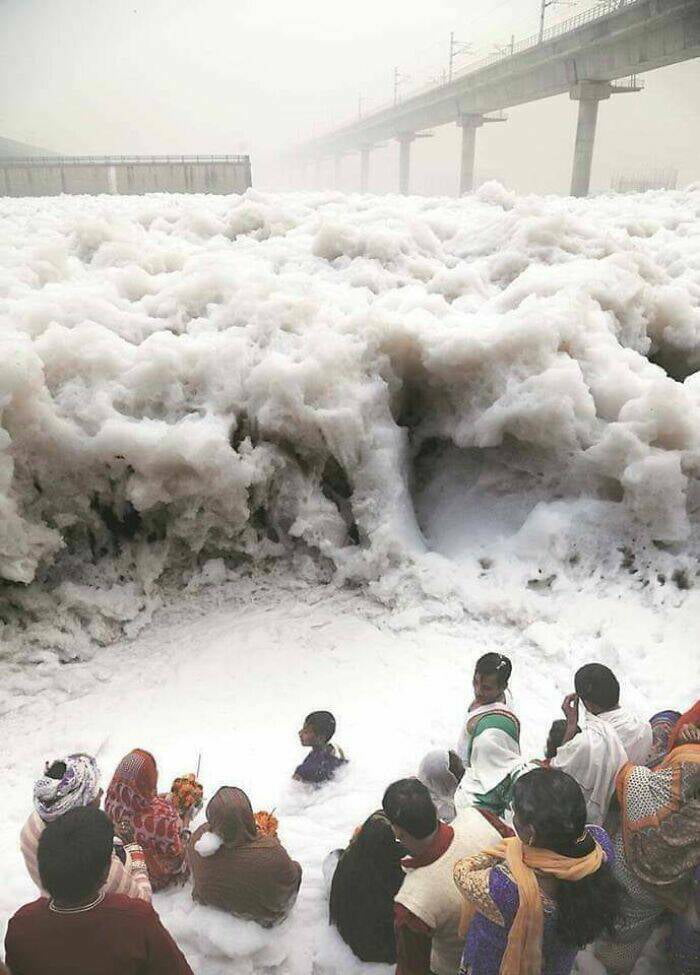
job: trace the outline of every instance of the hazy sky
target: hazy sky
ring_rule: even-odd
[[[536,31],[540,0],[345,0],[91,0],[0,0],[0,135],[66,153],[193,153],[251,151],[257,184],[290,186],[290,173],[278,164],[277,151],[306,136],[333,127],[357,111],[358,94],[363,94],[366,109],[392,96],[394,66],[416,83],[446,67],[450,31],[472,45],[476,58],[491,53],[495,45]],[[646,92],[616,97],[601,104],[593,186],[606,189],[614,172],[668,166],[679,168],[681,183],[700,178],[700,60],[649,73]],[[509,111],[509,121],[478,132],[477,169],[524,191],[567,191],[576,119],[576,105],[563,96]],[[415,146],[412,187],[416,192],[453,193],[457,179],[459,131],[448,125]],[[373,155],[372,189],[396,189],[398,146],[394,144]],[[357,157],[345,159],[341,186],[357,188]],[[549,12],[552,22],[594,4],[583,0],[575,8],[555,7]],[[330,166],[321,178],[331,183]]]

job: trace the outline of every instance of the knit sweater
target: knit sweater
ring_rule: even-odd
[[[451,825],[455,835],[447,850],[437,859],[426,865],[410,869],[395,899],[397,904],[401,905],[422,921],[432,932],[431,971],[438,975],[453,975],[458,970],[464,942],[458,931],[463,900],[453,881],[453,869],[456,862],[464,857],[471,856],[499,842],[501,837],[497,832],[476,809],[468,808],[459,814]]]
[[[138,844],[128,844],[124,846],[125,860],[124,865],[117,855],[113,854],[109,874],[103,889],[105,893],[118,894],[150,902],[152,896],[151,885],[142,850]],[[39,840],[46,825],[37,813],[33,811],[20,833],[20,843],[22,855],[31,878],[39,890],[44,894],[39,874],[37,855]]]
[[[193,975],[191,968],[151,905],[137,899],[111,894],[101,894],[92,905],[70,910],[59,910],[44,897],[22,907],[9,922],[5,942],[6,960],[14,975]]]

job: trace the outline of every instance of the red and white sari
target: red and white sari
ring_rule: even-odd
[[[183,823],[175,807],[169,799],[157,794],[157,767],[153,756],[144,750],[135,749],[122,759],[114,774],[105,798],[105,810],[115,824],[125,821],[133,827],[136,841],[143,849],[153,891],[161,890],[187,873],[183,835]]]

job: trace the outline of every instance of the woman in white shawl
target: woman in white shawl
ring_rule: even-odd
[[[458,755],[453,751],[445,749],[430,751],[423,759],[420,765],[417,778],[428,788],[436,808],[438,818],[444,822],[449,823],[455,818],[456,813],[454,801],[455,793],[464,774],[464,766]]]
[[[465,774],[455,795],[455,805],[458,811],[467,806],[475,806],[501,817],[510,803],[510,796],[516,773],[524,769],[519,743],[520,725],[518,718],[506,702],[506,693],[512,669],[510,659],[498,653],[487,653],[476,662],[473,683],[475,696],[467,715],[457,747],[457,753],[465,765]]]

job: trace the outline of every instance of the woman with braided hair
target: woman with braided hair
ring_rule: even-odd
[[[519,742],[520,722],[507,701],[507,691],[512,669],[511,661],[503,654],[491,652],[484,655],[476,662],[473,680],[474,699],[469,708],[456,749],[457,754],[464,764],[465,773],[455,794],[455,805],[458,811],[468,806],[475,806],[490,816],[501,817],[510,803],[514,774],[523,768]]]

